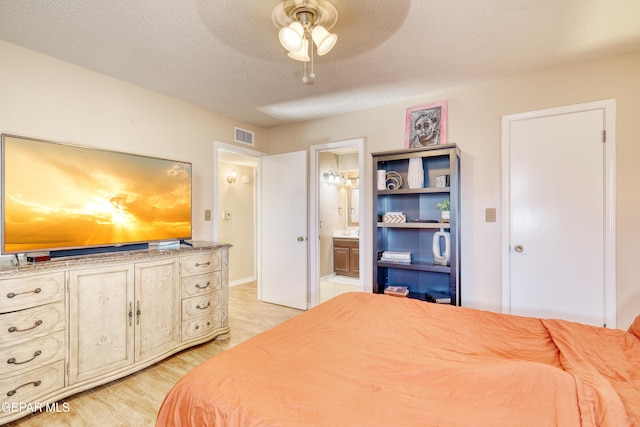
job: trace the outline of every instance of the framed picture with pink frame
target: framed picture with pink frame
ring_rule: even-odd
[[[419,148],[429,146],[433,146],[447,143],[447,100],[434,103],[416,106],[408,108],[406,113],[405,140],[404,148]]]

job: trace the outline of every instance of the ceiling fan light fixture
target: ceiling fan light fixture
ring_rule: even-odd
[[[288,56],[293,59],[304,62],[304,71],[303,82],[310,84],[315,77],[313,66],[314,46],[318,57],[330,52],[337,42],[337,35],[328,32],[338,21],[338,12],[331,2],[327,0],[282,0],[275,8],[272,13],[272,21],[279,30],[278,36],[281,44],[287,51]],[[310,72],[308,75],[306,64],[310,61]]]
[[[329,33],[323,26],[319,25],[312,30],[312,38],[317,48],[316,52],[320,56],[322,56],[329,52],[334,46],[337,40],[337,35]]]
[[[306,62],[310,61],[309,50],[309,43],[307,39],[301,39],[301,46],[298,50],[289,52],[288,55],[291,58],[300,61]]]
[[[290,52],[297,51],[301,49],[303,45],[303,39],[305,31],[301,23],[297,21],[294,21],[288,26],[281,28],[279,32],[279,40],[283,47]]]

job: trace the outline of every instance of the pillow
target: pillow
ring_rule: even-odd
[[[638,315],[635,319],[631,326],[629,327],[628,331],[633,334],[639,338],[640,338],[640,315]]]

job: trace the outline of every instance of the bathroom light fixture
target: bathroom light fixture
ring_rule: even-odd
[[[235,184],[236,180],[236,173],[235,171],[228,175],[227,178],[227,182],[230,184]]]
[[[345,176],[337,172],[330,170],[329,170],[323,173],[323,180],[329,183],[340,184],[345,184]]]
[[[315,46],[317,55],[322,56],[329,52],[334,46],[337,40],[337,35],[328,32],[337,22],[338,14],[336,9],[328,0],[284,0],[272,11],[272,20],[279,29],[279,41],[288,52],[288,56],[304,63],[303,83],[312,84],[315,77],[313,66],[313,51]],[[310,60],[310,73],[307,75],[307,64]]]

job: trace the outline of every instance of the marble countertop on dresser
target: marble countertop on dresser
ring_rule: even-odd
[[[193,253],[197,253],[199,251],[232,247],[230,244],[213,242],[199,241],[192,241],[193,246],[186,245],[182,245],[178,248],[159,249],[151,244],[148,249],[102,253],[78,256],[54,258],[48,261],[37,262],[33,263],[25,261],[24,256],[20,256],[20,265],[16,266],[11,263],[14,256],[9,255],[0,257],[0,279],[4,279],[9,278],[27,273],[41,273],[74,267],[81,267],[100,266],[120,263],[124,261],[129,262],[139,262],[171,256]]]

